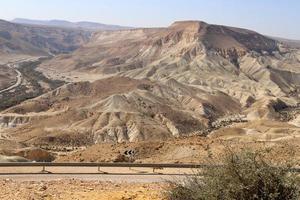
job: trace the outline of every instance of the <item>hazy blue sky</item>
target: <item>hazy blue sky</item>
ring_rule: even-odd
[[[211,23],[228,25],[242,27],[252,29],[265,34],[289,38],[300,39],[300,0],[2,0],[0,10],[0,18],[8,20],[19,17],[34,19],[63,19],[73,21],[92,21],[111,24],[115,24],[142,27],[167,26],[174,21],[191,19],[196,20],[202,20]]]

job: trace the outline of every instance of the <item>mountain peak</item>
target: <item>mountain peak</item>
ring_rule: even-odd
[[[187,28],[192,29],[198,29],[207,25],[207,23],[202,21],[190,20],[186,21],[175,21],[175,22],[171,24],[170,28],[174,28],[187,29]]]

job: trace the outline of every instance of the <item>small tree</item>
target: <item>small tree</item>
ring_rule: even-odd
[[[183,183],[171,183],[172,189],[168,193],[169,200],[296,200],[299,196],[299,190],[296,180],[290,172],[292,165],[287,162],[278,167],[274,167],[274,164],[266,157],[267,153],[266,151],[254,151],[244,150],[237,153],[226,147],[226,152],[222,160],[222,164],[217,167],[206,168],[191,177],[187,177]]]

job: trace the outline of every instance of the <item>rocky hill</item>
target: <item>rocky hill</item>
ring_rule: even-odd
[[[74,71],[87,74],[96,74],[100,77],[115,76],[125,76],[140,79],[147,78],[158,81],[173,79],[182,83],[194,85],[205,90],[217,89],[239,100],[245,106],[249,99],[257,99],[267,96],[299,96],[299,80],[300,70],[299,66],[300,50],[289,48],[279,42],[252,31],[224,26],[212,25],[197,21],[185,21],[183,22],[176,22],[167,28],[149,29],[142,29],[108,32],[100,32],[94,35],[91,41],[71,54],[58,56],[54,59],[41,65],[40,70],[46,73],[50,70],[56,70],[65,76]]]
[[[199,55],[214,56],[210,54],[215,54],[227,60],[238,68],[238,59],[250,52],[255,52],[261,55],[265,53],[269,55],[279,50],[276,41],[254,32],[241,29],[207,24],[203,22],[195,21],[185,21],[183,22],[176,22],[167,28],[153,29],[139,29],[120,31],[109,32],[103,31],[95,34],[89,43],[71,55],[66,57],[59,57],[52,62],[58,61],[65,66],[63,69],[72,69],[93,70],[107,74],[126,71],[130,71],[137,68],[143,68],[155,63],[167,64],[172,60],[177,61],[180,59],[189,62],[199,60]]]
[[[300,77],[300,51],[278,41],[249,30],[209,24],[199,21],[174,22],[170,27],[111,31],[101,31],[94,34],[91,39],[76,50],[68,54],[59,55],[39,65],[37,69],[49,78],[66,80],[70,83],[36,98],[27,101],[3,111],[0,115],[0,123],[9,138],[27,145],[81,146],[112,142],[114,143],[147,141],[151,140],[162,141],[172,138],[196,135],[207,136],[213,131],[228,127],[235,123],[245,123],[249,121],[262,120],[284,121],[285,125],[291,122],[297,127],[297,115],[291,118],[288,112],[299,107]],[[247,125],[237,131],[246,135]],[[299,129],[293,128],[293,133],[299,133]]]
[[[2,127],[7,128],[17,126],[11,135],[24,141],[40,145],[52,143],[59,145],[70,145],[74,142],[78,145],[82,145],[106,142],[118,142],[152,140],[165,140],[172,137],[192,135],[205,135],[205,131],[209,126],[209,119],[212,120],[224,115],[239,112],[241,107],[239,103],[224,93],[216,91],[212,93],[180,83],[175,80],[169,80],[164,83],[157,83],[147,80],[140,80],[118,77],[107,78],[92,83],[86,82],[70,84],[55,90],[40,97],[23,103],[5,111],[1,115],[1,123]],[[19,126],[25,124],[27,128],[23,130],[24,126]]]

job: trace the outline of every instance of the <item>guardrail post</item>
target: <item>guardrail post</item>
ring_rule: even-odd
[[[105,174],[107,174],[109,173],[101,170],[101,166],[98,166],[98,172]]]
[[[48,172],[44,169],[46,168],[44,164],[42,167],[42,169],[41,173],[45,173]]]
[[[51,172],[46,170],[46,165],[42,165],[42,171],[39,173],[51,173]]]

